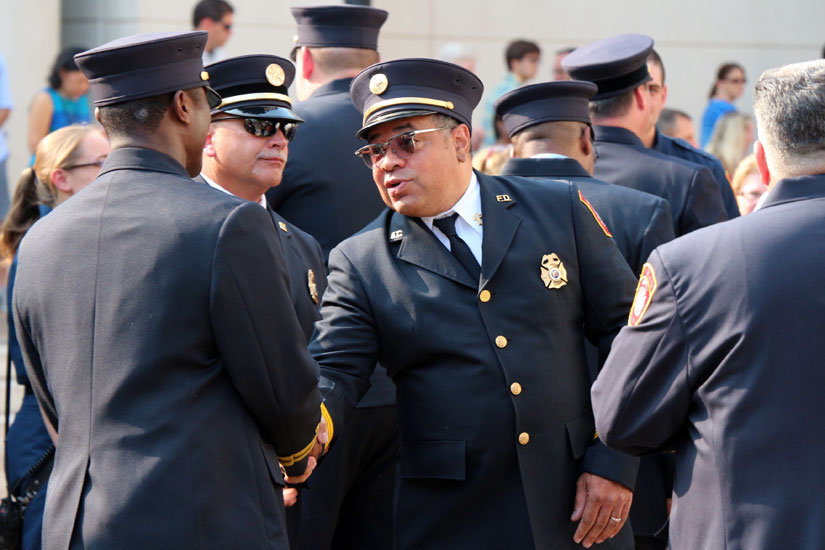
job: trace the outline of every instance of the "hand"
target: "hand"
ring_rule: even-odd
[[[620,484],[589,473],[583,473],[578,480],[573,514],[570,521],[577,521],[581,520],[574,535],[574,541],[581,544],[586,548],[590,548],[593,543],[601,543],[607,539],[615,536],[621,529],[627,520],[634,492]],[[610,518],[621,518],[618,522]]]
[[[303,474],[299,476],[285,476],[285,481],[289,484],[293,485],[302,483],[308,479],[317,464],[317,459],[327,452],[326,445],[329,441],[328,429],[326,421],[322,415],[319,423],[314,445],[309,455],[307,462],[307,466]]]
[[[297,501],[298,497],[298,491],[296,488],[288,487],[283,489],[283,499],[285,507],[291,507],[295,505]]]

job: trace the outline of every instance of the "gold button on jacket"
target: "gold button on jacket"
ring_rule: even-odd
[[[496,337],[495,341],[496,345],[500,348],[504,348],[506,347],[508,343],[507,338],[501,335],[500,335]]]
[[[518,395],[521,393],[522,389],[521,385],[517,382],[515,382],[510,385],[510,390],[513,395]]]
[[[490,301],[491,297],[491,293],[490,291],[485,289],[480,293],[479,297],[480,301],[486,303]]]
[[[519,434],[518,440],[521,445],[525,445],[529,443],[530,437],[528,433],[527,432],[523,432]]]

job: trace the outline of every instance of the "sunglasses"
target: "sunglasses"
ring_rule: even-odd
[[[368,168],[372,169],[374,164],[378,163],[386,154],[387,149],[391,149],[394,155],[400,159],[405,159],[410,157],[415,153],[416,145],[415,135],[442,130],[452,130],[448,127],[435,128],[416,130],[402,133],[394,136],[384,143],[370,144],[360,148],[354,154],[361,157]]]
[[[242,120],[245,131],[254,136],[259,137],[270,137],[276,134],[280,130],[287,141],[292,141],[295,136],[297,129],[297,123],[281,120],[277,120],[257,118],[237,117],[223,117],[212,121],[213,123],[228,120]]]

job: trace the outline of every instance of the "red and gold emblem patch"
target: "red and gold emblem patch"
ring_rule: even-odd
[[[639,280],[635,297],[631,309],[628,322],[629,326],[637,326],[641,321],[651,302],[657,286],[657,282],[654,270],[650,263],[645,263],[642,270]]]

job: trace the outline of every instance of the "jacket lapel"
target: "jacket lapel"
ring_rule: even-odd
[[[512,195],[508,194],[509,190],[504,187],[494,178],[476,172],[480,187],[483,225],[481,284],[479,288],[483,288],[492,278],[510,247],[522,219],[508,210],[517,203]]]
[[[397,257],[404,261],[475,289],[479,288],[478,281],[474,282],[469,274],[456,259],[419,218],[409,218],[396,212],[392,214],[388,238],[391,244],[400,241]]]

